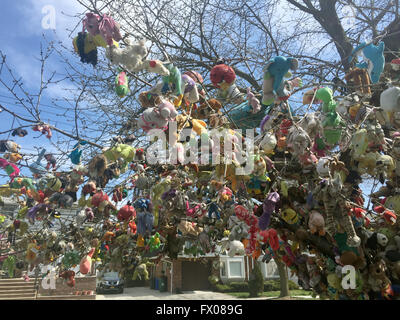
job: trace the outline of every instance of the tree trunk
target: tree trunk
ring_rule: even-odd
[[[279,298],[286,297],[290,296],[288,278],[288,274],[286,266],[280,259],[275,259],[275,261],[277,265],[280,278],[280,293]]]

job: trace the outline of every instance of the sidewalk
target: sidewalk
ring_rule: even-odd
[[[182,294],[173,294],[166,292],[160,292],[157,290],[153,290],[147,287],[135,287],[133,288],[125,288],[123,294],[105,294],[107,295],[99,294],[96,296],[96,300],[240,300],[237,298],[226,294],[208,291],[187,291]]]
[[[157,290],[153,290],[147,287],[136,287],[132,288],[125,288],[123,294],[105,294],[107,295],[99,294],[96,296],[96,300],[266,300],[275,299],[278,297],[270,297],[272,298],[265,297],[242,299],[232,296],[227,294],[209,291],[187,291],[182,294],[173,294],[166,292],[160,292]],[[311,296],[302,296],[298,298],[306,298],[311,299]],[[296,298],[295,295],[292,299],[292,300]]]

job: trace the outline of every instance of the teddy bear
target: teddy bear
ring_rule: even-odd
[[[309,218],[308,225],[312,234],[318,233],[320,236],[324,236],[325,234],[325,221],[323,217],[318,211],[314,210],[313,209],[310,213]]]
[[[222,107],[222,104],[216,99],[212,98],[203,102],[196,108],[192,111],[192,116],[195,118],[203,120],[208,119],[211,114],[219,114]]]
[[[245,254],[245,250],[244,245],[241,241],[237,240],[232,240],[234,241],[229,241],[227,249],[228,249],[228,253],[229,257],[233,257],[236,255],[243,255]]]
[[[149,108],[145,110],[142,114],[137,120],[138,126],[146,132],[148,132],[153,129],[161,129],[166,130],[168,127],[168,120],[174,120],[178,115],[178,114],[174,106],[168,101],[159,99],[157,107],[153,108]]]
[[[22,147],[13,141],[9,140],[0,140],[0,152],[8,152],[6,151],[13,153],[19,153],[19,151],[21,148]]]
[[[122,64],[129,72],[138,72],[144,70],[158,74],[164,76],[169,76],[170,73],[168,69],[164,66],[162,62],[158,60],[142,60],[148,55],[148,50],[145,45],[146,41],[141,39],[137,44],[132,44],[130,40],[128,39],[125,41],[127,45],[124,49],[118,48],[113,45],[107,48],[106,52],[106,56],[112,64],[117,65]]]
[[[177,226],[179,231],[182,232],[183,235],[192,235],[197,237],[204,230],[203,228],[198,226],[196,223],[185,220],[181,220],[179,224]]]
[[[106,157],[102,154],[98,155],[97,155],[89,162],[88,167],[88,172],[89,176],[93,179],[96,179],[102,176],[103,176],[108,164],[108,161]]]
[[[149,108],[156,107],[156,99],[160,96],[155,93],[153,93],[150,91],[140,92],[138,99],[140,104],[143,108]]]

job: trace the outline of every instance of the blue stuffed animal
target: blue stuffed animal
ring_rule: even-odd
[[[298,60],[294,58],[287,58],[280,56],[278,56],[270,60],[264,68],[263,96],[262,101],[262,105],[270,105],[274,103],[275,97],[281,98],[285,95],[284,90],[284,78],[292,77],[289,70],[296,70],[298,67]]]
[[[80,141],[80,142],[76,144],[73,148],[73,151],[70,153],[69,158],[70,158],[72,163],[76,165],[80,164],[81,154],[82,154],[82,150],[79,149],[80,146],[88,144],[87,143],[87,141]]]
[[[30,171],[35,175],[39,175],[43,174],[47,171],[45,167],[44,167],[40,164],[46,152],[46,149],[42,149],[42,150],[39,155],[37,160],[29,166]]]
[[[372,83],[376,83],[379,82],[380,77],[384,69],[385,64],[385,60],[384,53],[385,45],[382,41],[376,46],[372,43],[368,44],[363,42],[353,50],[352,54],[349,58],[349,63],[354,59],[354,54],[361,53],[365,61],[361,63],[356,64],[356,67],[361,68],[367,69]]]

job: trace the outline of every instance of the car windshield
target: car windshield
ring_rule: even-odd
[[[118,272],[108,272],[104,274],[103,277],[106,280],[119,280],[119,277]]]

